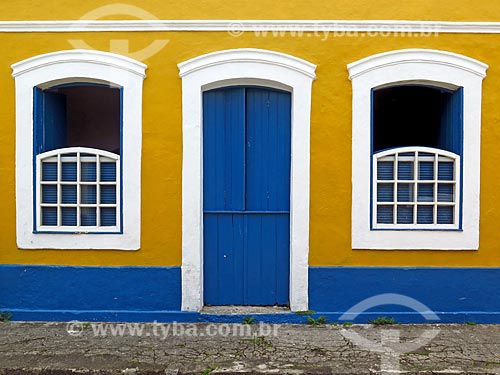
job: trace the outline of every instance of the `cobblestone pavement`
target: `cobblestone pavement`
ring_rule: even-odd
[[[125,323],[121,325],[109,323],[41,323],[8,322],[0,324],[0,374],[50,374],[55,375],[71,373],[110,374],[177,374],[240,373],[317,374],[383,374],[387,373],[426,374],[500,374],[500,325],[392,325],[388,326],[354,325],[349,327],[329,325],[318,326],[298,325],[191,324]]]

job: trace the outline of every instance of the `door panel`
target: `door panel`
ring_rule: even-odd
[[[245,202],[244,192],[245,164],[245,103],[244,88],[230,88],[222,90],[215,90],[204,93],[203,100],[203,133],[204,141],[203,145],[204,199],[204,210],[243,210]]]
[[[289,234],[290,166],[290,93],[261,88],[246,88],[238,87],[219,89],[205,92],[203,97],[204,195],[204,296],[206,304],[221,305],[262,305],[287,304],[289,297]]]
[[[224,305],[231,304],[244,305],[244,291],[243,282],[245,253],[243,250],[244,246],[243,223],[242,215],[224,214],[204,214],[205,258],[204,266],[205,274],[205,281],[204,286],[206,303],[211,304]]]
[[[289,214],[268,214],[260,215],[245,215],[246,253],[246,281],[247,301],[257,305],[272,305],[276,304],[283,305],[287,304],[289,299],[288,292],[289,268]]]
[[[290,130],[290,96],[280,92],[258,89],[247,89],[247,163],[246,198],[247,210],[266,211],[288,211],[290,202]]]

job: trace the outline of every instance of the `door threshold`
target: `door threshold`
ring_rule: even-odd
[[[201,311],[201,314],[224,315],[245,315],[268,314],[277,314],[290,313],[291,311],[289,307],[283,306],[252,306],[230,305],[223,306],[204,306]]]

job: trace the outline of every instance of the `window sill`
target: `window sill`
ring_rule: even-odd
[[[140,250],[140,242],[138,234],[100,233],[69,233],[59,232],[55,233],[41,232],[29,233],[18,237],[17,246],[21,249],[41,250],[46,249],[77,250],[125,250],[127,251]]]
[[[477,250],[479,246],[479,231],[451,230],[425,230],[421,229],[415,230],[379,230],[360,230],[358,229],[352,239],[352,249],[355,250]]]

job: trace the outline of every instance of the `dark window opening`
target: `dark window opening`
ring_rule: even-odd
[[[120,154],[120,144],[121,100],[120,89],[103,85],[81,83],[83,84],[62,85],[43,90],[35,87],[35,146],[37,154],[48,151],[65,147],[88,147]]]
[[[437,148],[461,154],[462,122],[462,89],[453,92],[448,90],[424,86],[406,85],[373,90],[373,152],[397,147],[412,146],[419,146]]]

